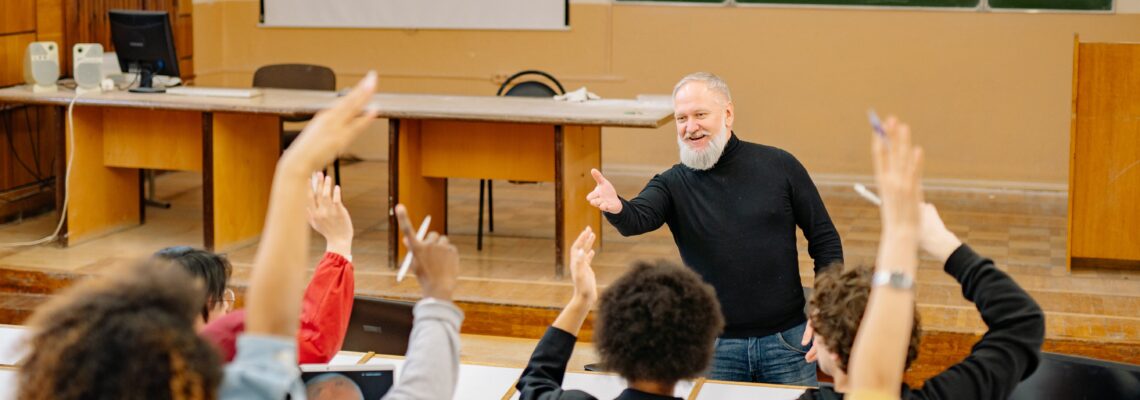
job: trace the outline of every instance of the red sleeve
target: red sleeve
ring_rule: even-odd
[[[216,346],[225,362],[231,362],[236,352],[235,347],[237,336],[244,331],[245,310],[237,310],[226,315],[209,322],[198,334]]]
[[[339,254],[326,252],[319,264],[304,294],[298,336],[298,363],[328,363],[341,348],[347,328],[352,307],[354,292],[353,264]]]

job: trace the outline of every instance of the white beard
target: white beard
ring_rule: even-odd
[[[695,170],[707,170],[712,168],[717,162],[722,154],[729,137],[727,124],[725,125],[720,132],[712,136],[706,148],[702,150],[695,150],[685,143],[685,139],[679,136],[677,140],[680,151],[680,159],[683,165]]]

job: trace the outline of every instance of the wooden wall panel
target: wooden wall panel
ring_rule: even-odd
[[[1140,266],[1140,208],[1136,207],[1140,194],[1140,121],[1140,82],[1140,44],[1081,43],[1078,50],[1075,132],[1071,149],[1073,166],[1070,181],[1070,194],[1072,201],[1070,216],[1071,257],[1110,260],[1129,260]]]
[[[53,41],[57,43],[64,43],[64,34],[63,21],[64,19],[63,0],[36,0],[36,13],[35,11],[36,35],[37,41]]]
[[[55,158],[58,153],[58,141],[56,135],[49,134],[57,127],[50,122],[59,115],[55,107],[17,106],[0,112],[0,166],[3,170],[0,174],[0,190],[49,179],[55,174],[54,167]]]
[[[36,37],[34,33],[25,33],[0,36],[0,87],[24,83],[23,66],[24,54],[29,43],[35,41]]]
[[[36,0],[4,0],[0,2],[0,34],[23,33],[34,32],[36,29]]]

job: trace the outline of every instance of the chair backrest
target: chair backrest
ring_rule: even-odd
[[[260,67],[255,71],[252,87],[265,88],[309,90],[324,90],[331,91],[336,90],[336,76],[332,69],[324,66],[307,64],[274,64]],[[283,117],[283,121],[294,122],[308,121],[312,117]]]
[[[508,77],[500,87],[496,94],[498,96],[546,97],[551,97],[555,95],[565,94],[565,90],[559,81],[551,75],[545,72],[537,70],[525,70]],[[512,82],[522,77],[534,75],[545,77],[557,87],[557,91],[549,85],[537,80],[527,80],[516,83],[512,86]]]
[[[305,64],[275,64],[263,66],[257,69],[253,78],[253,87],[268,88],[310,90],[336,90],[336,77],[332,69],[324,66]]]

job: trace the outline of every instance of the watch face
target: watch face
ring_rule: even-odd
[[[872,286],[881,286],[885,285],[899,289],[910,289],[914,286],[914,281],[912,277],[903,273],[895,271],[889,272],[882,271],[874,273],[872,280]]]

